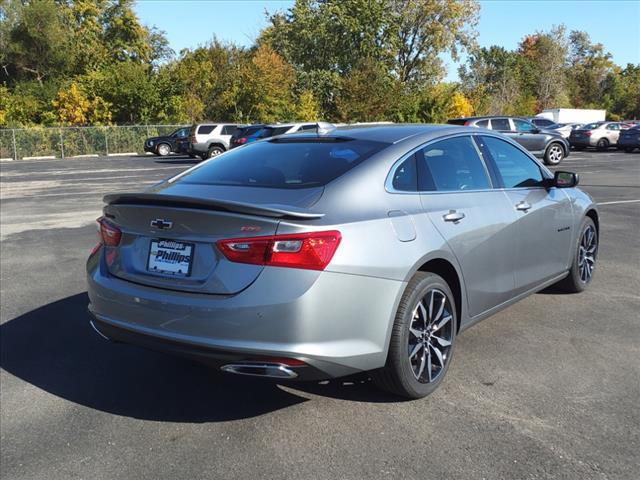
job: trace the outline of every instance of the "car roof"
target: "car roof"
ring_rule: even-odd
[[[431,137],[436,138],[444,134],[460,132],[478,133],[478,128],[443,124],[389,124],[391,125],[353,126],[341,126],[323,135],[326,137],[347,137],[360,140],[376,141],[391,144],[397,143],[410,138],[423,135],[426,141]],[[317,134],[306,132],[301,133],[296,133],[287,135],[288,138],[292,138],[317,137]]]

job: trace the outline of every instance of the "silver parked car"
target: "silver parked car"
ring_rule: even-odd
[[[597,122],[585,125],[572,131],[569,137],[570,144],[577,150],[581,150],[588,147],[595,147],[599,150],[605,150],[612,146],[616,146],[617,144],[621,129],[621,124],[617,122]]]
[[[548,130],[538,127],[526,119],[515,117],[492,116],[488,117],[471,117],[451,119],[447,123],[452,124],[491,129],[511,138],[517,142],[537,157],[542,158],[547,165],[556,166],[570,153],[570,144],[561,134],[553,130]]]
[[[554,284],[570,292],[579,292],[591,283],[598,254],[599,220],[594,200],[577,188],[577,175],[566,172],[551,173],[521,146],[499,133],[457,126],[396,125],[331,130],[323,134],[304,133],[275,137],[238,148],[196,166],[141,193],[120,193],[105,196],[104,216],[98,221],[102,239],[88,259],[87,270],[92,325],[103,337],[196,358],[227,372],[285,379],[318,380],[371,370],[377,385],[410,399],[425,396],[438,387],[450,365],[458,332],[533,293]]]

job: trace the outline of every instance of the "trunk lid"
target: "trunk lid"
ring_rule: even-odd
[[[308,209],[322,194],[323,188],[304,189],[287,191],[278,189],[201,185],[174,185],[163,183],[143,193],[124,193],[105,196],[104,216],[123,232],[119,247],[107,247],[106,259],[109,272],[118,278],[149,286],[196,293],[227,295],[235,294],[249,286],[263,270],[263,266],[229,262],[214,244],[220,239],[274,235],[281,218],[312,219],[323,215]]]

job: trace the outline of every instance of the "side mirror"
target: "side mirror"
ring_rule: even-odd
[[[572,188],[578,185],[579,181],[579,177],[576,173],[564,171],[556,171],[554,175],[553,186],[557,188]]]
[[[540,129],[536,127],[537,128],[532,129],[531,132],[531,133],[536,134],[540,133]]]

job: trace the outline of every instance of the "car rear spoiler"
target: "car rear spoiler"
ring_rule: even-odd
[[[109,205],[160,205],[177,207],[227,211],[252,215],[280,218],[304,219],[308,220],[322,218],[325,214],[289,205],[269,204],[253,204],[216,199],[208,199],[150,193],[117,193],[104,196],[103,201]]]

